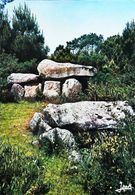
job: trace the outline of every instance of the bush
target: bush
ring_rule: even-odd
[[[0,195],[15,194],[43,194],[49,190],[48,186],[44,183],[44,174],[45,168],[44,168],[42,160],[38,157],[29,157],[19,150],[20,149],[15,148],[8,143],[8,144],[1,143],[0,148],[0,165],[1,163],[0,170]]]
[[[111,136],[106,136],[100,136],[103,134],[100,134],[92,148],[83,151],[84,158],[83,162],[79,168],[80,176],[79,180],[83,185],[85,190],[90,194],[97,195],[104,194],[110,195],[119,194],[115,191],[119,189],[124,185],[129,186],[134,189],[126,190],[126,194],[135,194],[135,168],[134,170],[135,164],[135,117],[129,118],[123,121],[125,125],[113,132]]]
[[[17,59],[13,56],[9,54],[3,53],[1,54],[0,55],[0,89],[6,87],[7,85],[7,80],[6,80],[8,75],[13,72],[16,72],[18,65],[18,59]]]
[[[88,97],[89,100],[100,101],[108,101],[127,100],[127,101],[134,97],[135,96],[135,92],[134,79],[131,80],[133,81],[132,83],[130,79],[133,78],[133,74],[132,72],[122,73],[123,74],[112,72],[111,70],[109,71],[104,69],[103,71],[99,71],[97,75],[91,80],[88,83],[88,87],[87,91]],[[127,79],[130,78],[129,80]]]
[[[105,62],[104,56],[98,53],[98,54],[96,53],[90,54],[87,52],[81,52],[77,57],[77,63],[80,64],[89,66],[93,66],[97,68],[97,69],[101,69],[101,68],[106,61]]]
[[[88,88],[88,97],[90,100],[99,101],[110,101],[125,100],[123,101],[127,100],[132,97],[132,99],[135,95],[135,88],[129,85],[125,86],[114,85],[110,83],[103,84],[102,81],[100,84],[94,83],[89,83]]]
[[[27,73],[36,73],[37,75],[37,60],[35,59],[31,59],[33,60],[18,63],[18,66],[16,72]]]

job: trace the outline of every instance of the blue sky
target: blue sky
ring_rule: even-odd
[[[78,37],[81,35],[86,34],[93,32],[95,33],[104,35],[105,38],[109,36],[117,34],[121,34],[123,29],[125,28],[125,24],[129,21],[135,19],[135,0],[14,0],[14,2],[7,4],[6,7],[11,18],[13,14],[13,8],[18,6],[20,4],[26,3],[31,10],[36,16],[40,29],[43,30],[44,35],[46,44],[50,47],[52,53],[56,47],[60,44],[66,44],[66,42]]]

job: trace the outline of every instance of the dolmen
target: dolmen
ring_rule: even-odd
[[[29,73],[12,73],[12,74],[8,76],[7,81],[8,83],[11,87],[11,93],[15,100],[29,99],[34,100],[39,96],[37,95],[43,96],[49,98],[58,97],[62,95],[66,96],[67,97],[73,97],[77,95],[83,91],[85,80],[87,83],[87,80],[95,75],[97,71],[95,67],[75,64],[69,63],[63,63],[55,62],[51,60],[47,59],[45,59],[40,62],[37,68],[38,71],[38,75]]]

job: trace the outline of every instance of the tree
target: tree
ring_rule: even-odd
[[[129,23],[127,23],[122,35],[122,40],[123,44],[122,45],[123,51],[126,55],[128,58],[129,59],[131,59],[135,52],[135,22],[134,20]]]
[[[77,56],[77,63],[80,64],[88,66],[93,66],[97,68],[98,70],[102,68],[101,67],[106,63],[106,61],[104,57],[101,53],[94,53],[90,54],[86,51],[82,52]]]
[[[51,59],[59,62],[73,62],[74,64],[75,60],[75,55],[72,54],[70,50],[70,48],[69,50],[66,46],[65,49],[63,45],[59,45],[58,48],[57,46],[54,52],[51,56]]]
[[[121,48],[122,42],[122,40],[120,35],[115,35],[113,36],[112,36],[108,38],[107,39],[102,46],[101,52],[106,56],[107,56],[107,57],[110,61],[113,60],[117,62],[115,63],[118,63],[120,56],[123,55],[122,46]]]
[[[23,61],[30,60],[34,58],[35,58],[40,61],[41,60],[46,57],[49,50],[48,47],[44,47],[44,40],[43,33],[40,32],[35,16],[31,13],[30,9],[28,8],[26,4],[24,4],[24,6],[19,5],[18,9],[14,9],[14,15],[12,20],[13,30],[13,35],[14,39],[12,45],[12,53],[15,54],[19,61]]]
[[[120,70],[124,70],[124,69],[128,62],[127,61],[127,55],[126,57],[124,50],[123,52],[123,47],[122,49],[124,42],[123,44],[122,36],[118,35],[113,35],[115,36],[108,37],[107,40],[105,40],[104,44],[102,46],[101,53],[107,57],[108,59],[109,64],[108,65],[110,64],[111,65],[113,61],[113,65],[114,63],[116,68],[117,65],[117,71],[118,69]]]
[[[0,14],[0,53],[4,52],[9,53],[10,51],[10,45],[12,37],[12,30],[10,26],[9,20],[8,19],[8,15],[3,13],[2,11]]]
[[[87,65],[93,65],[97,67],[102,65],[103,58],[100,54],[101,46],[103,43],[103,37],[104,36],[100,35],[99,36],[94,33],[90,33],[90,34],[80,36],[80,37],[68,42],[65,48],[63,45],[59,45],[56,49],[51,57],[54,60],[61,62],[70,62],[82,64]]]
[[[0,0],[0,11],[3,10],[6,4],[11,2],[15,0]]]
[[[91,34],[85,34],[76,39],[76,38],[73,40],[69,42],[67,42],[67,48],[71,50],[74,54],[83,52],[85,51],[89,53],[90,54],[95,52],[99,52],[100,50],[100,48],[103,42],[103,37],[104,36],[100,35],[99,36],[94,33],[89,33]]]
[[[107,56],[108,60],[110,61],[114,61],[114,62],[119,68],[119,70],[124,71],[130,70],[133,65],[134,68],[135,64],[135,22],[133,21],[127,23],[125,28],[123,31],[122,36],[118,35],[113,36],[108,38],[104,43],[102,46],[101,53],[102,51],[103,55]]]

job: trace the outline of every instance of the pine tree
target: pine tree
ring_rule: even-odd
[[[4,12],[0,12],[0,53],[4,52],[9,53],[10,51],[10,45],[12,37],[12,32],[8,18],[8,15],[3,13]]]
[[[17,58],[21,61],[31,60],[31,59],[35,58],[39,60],[46,58],[48,51],[48,47],[44,47],[44,40],[43,33],[40,32],[35,16],[31,13],[30,9],[28,8],[26,4],[23,6],[20,5],[17,9],[14,9],[14,14],[12,22],[13,28],[13,34],[14,40],[12,46],[12,53],[16,55]]]
[[[15,0],[0,0],[0,11],[2,11],[7,3],[9,3]]]

